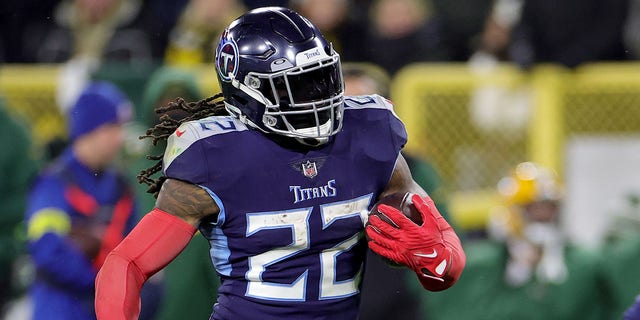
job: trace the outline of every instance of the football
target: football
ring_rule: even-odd
[[[405,216],[418,225],[422,225],[422,218],[420,213],[413,204],[411,200],[413,193],[393,193],[395,194],[388,195],[380,199],[372,208],[369,212],[369,216],[373,215],[377,215],[384,221],[393,226],[397,228],[398,226],[392,221],[377,209],[380,204],[384,204],[395,208],[402,212]]]
[[[369,216],[376,215],[382,220],[394,227],[398,228],[398,226],[383,213],[378,210],[379,204],[384,204],[395,208],[402,212],[407,217],[416,224],[421,225],[422,223],[422,218],[420,213],[412,203],[411,198],[413,194],[409,193],[394,193],[380,199],[372,208],[369,212]],[[397,263],[385,257],[381,257],[386,264],[391,267],[403,267],[403,265]]]

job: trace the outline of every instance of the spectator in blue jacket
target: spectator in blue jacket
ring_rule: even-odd
[[[44,168],[30,190],[26,215],[28,249],[36,271],[36,277],[29,290],[33,305],[33,319],[66,320],[96,319],[93,305],[95,276],[106,256],[133,227],[137,220],[135,213],[136,204],[129,183],[114,165],[123,144],[124,136],[123,125],[131,116],[131,103],[114,85],[104,82],[95,82],[86,87],[68,113],[67,121],[70,144],[60,155]]]

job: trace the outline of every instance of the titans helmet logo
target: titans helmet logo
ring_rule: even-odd
[[[221,37],[221,39],[216,51],[216,68],[220,76],[223,81],[230,81],[235,78],[237,73],[239,58],[237,45],[234,40],[228,37],[228,33],[226,30]]]

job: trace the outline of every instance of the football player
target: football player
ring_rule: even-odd
[[[151,184],[150,192],[157,193],[156,208],[144,217],[131,233],[108,257],[97,278],[96,311],[99,319],[135,319],[139,311],[139,291],[145,280],[175,258],[198,230],[211,244],[210,256],[222,283],[211,319],[358,319],[360,285],[367,243],[378,254],[413,269],[427,290],[443,290],[454,284],[463,270],[465,258],[458,236],[441,216],[426,192],[415,183],[400,152],[408,137],[403,125],[394,113],[390,102],[378,96],[345,97],[339,56],[310,21],[289,9],[268,6],[250,11],[231,23],[222,35],[216,51],[216,68],[222,94],[194,103],[179,100],[158,111],[164,113],[169,109],[187,109],[192,115],[179,122],[163,116],[164,121],[147,132],[156,141],[168,139],[162,161],[141,174],[140,180]],[[421,213],[424,224],[414,224],[398,210],[388,206],[379,209],[395,223],[395,227],[376,216],[368,220],[367,212],[379,198],[395,192],[411,192],[414,205]],[[162,174],[156,180],[151,176],[161,170]]]

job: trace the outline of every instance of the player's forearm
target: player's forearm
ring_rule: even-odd
[[[116,253],[112,252],[106,259],[96,279],[96,296],[95,300],[96,314],[98,319],[137,319],[140,309],[140,291],[144,283],[148,277],[127,257],[123,257]]]
[[[181,219],[158,209],[154,209],[142,219],[130,234],[109,254],[96,279],[96,312],[98,319],[109,320],[122,320],[137,319],[140,309],[140,291],[145,281],[151,276],[171,262],[186,246],[195,232],[195,228]]]

